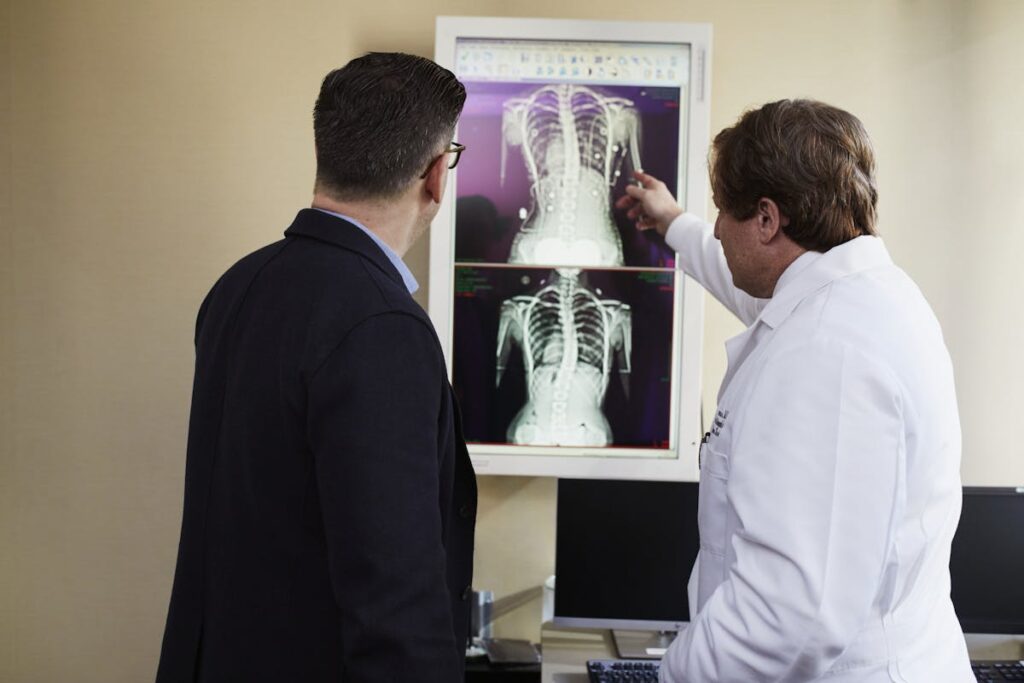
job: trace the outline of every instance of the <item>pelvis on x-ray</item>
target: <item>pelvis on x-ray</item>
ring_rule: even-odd
[[[611,215],[610,191],[621,174],[622,160],[629,153],[633,168],[640,169],[638,145],[639,124],[634,102],[624,98],[607,96],[585,86],[561,84],[544,86],[523,97],[507,100],[503,113],[502,182],[505,178],[507,146],[521,146],[530,181],[531,206],[521,212],[523,223],[512,245],[509,263],[579,266],[618,266],[623,264],[622,242]]]
[[[526,373],[527,401],[511,422],[507,435],[509,442],[522,445],[553,446],[605,446],[614,442],[611,428],[601,408],[610,377],[616,370],[628,395],[632,323],[630,306],[619,301],[600,298],[600,291],[588,289],[584,277],[577,268],[557,269],[537,294],[516,296],[503,302],[499,322],[496,383],[500,383],[514,344],[521,348]]]

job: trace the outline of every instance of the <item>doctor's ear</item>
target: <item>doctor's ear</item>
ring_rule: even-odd
[[[766,245],[769,242],[789,223],[788,219],[782,213],[777,203],[773,200],[767,197],[763,197],[758,200],[756,213],[757,219],[757,229],[761,242]]]

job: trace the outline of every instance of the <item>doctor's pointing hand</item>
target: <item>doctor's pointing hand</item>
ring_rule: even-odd
[[[683,213],[683,209],[678,205],[665,183],[654,177],[639,170],[633,172],[637,185],[627,185],[626,194],[619,198],[614,206],[619,209],[627,209],[627,216],[634,221],[638,230],[654,230],[664,237],[672,222]]]
[[[728,368],[719,391],[715,418],[702,446],[698,520],[702,547],[689,580],[691,622],[666,653],[660,673],[664,683],[789,681],[948,683],[973,680],[965,644],[949,596],[948,554],[960,514],[960,431],[952,368],[938,322],[916,285],[891,259],[876,229],[877,192],[872,144],[858,118],[821,102],[782,100],[748,112],[714,139],[710,167],[712,191],[719,213],[714,227],[681,209],[661,180],[640,172],[617,203],[640,230],[656,230],[676,252],[684,270],[746,324],[746,331],[727,342]]]

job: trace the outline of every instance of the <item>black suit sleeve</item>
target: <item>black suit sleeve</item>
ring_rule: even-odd
[[[194,341],[195,346],[198,347],[201,333],[208,310],[215,295],[225,276],[223,276],[216,281],[202,301],[198,311],[195,328]]]
[[[194,337],[194,345],[198,347],[200,335],[205,317],[213,292],[212,289],[204,299],[197,314]]]
[[[424,322],[406,313],[387,313],[370,318],[355,328],[316,372],[309,384],[309,430],[324,521],[333,590],[340,610],[346,679],[355,682],[412,681],[453,683],[461,669],[455,645],[446,576],[439,497],[438,425],[445,371],[433,334]]]

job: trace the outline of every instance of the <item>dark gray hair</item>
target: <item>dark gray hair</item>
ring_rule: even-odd
[[[398,53],[369,53],[328,74],[323,81],[313,114],[317,164],[317,189],[333,197],[342,200],[391,197],[403,191],[413,179],[419,177],[450,140],[465,101],[465,88],[451,72],[422,57]]]

